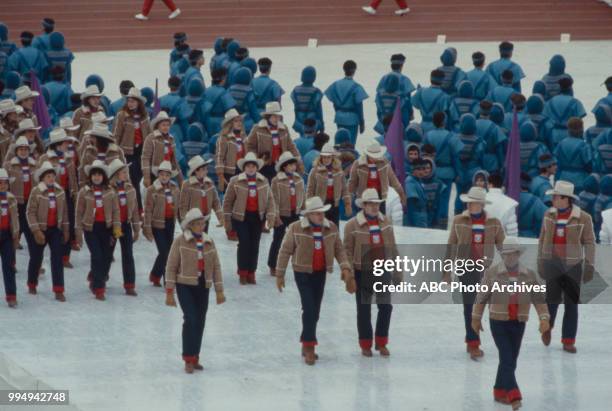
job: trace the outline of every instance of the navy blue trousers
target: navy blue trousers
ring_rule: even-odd
[[[182,353],[183,357],[186,361],[195,359],[192,357],[198,357],[200,352],[209,300],[209,289],[204,287],[200,279],[200,284],[196,286],[180,284],[176,284],[176,291],[180,306],[183,312],[182,341]]]
[[[506,321],[490,320],[490,326],[494,341],[498,349],[499,357],[499,362],[494,389],[496,393],[504,391],[510,401],[519,400],[521,399],[519,388],[516,380],[515,373],[522,340],[525,329],[525,323],[517,321]]]
[[[287,227],[292,223],[299,220],[299,217],[296,213],[291,216],[287,217],[280,217],[282,224],[279,226],[274,228],[273,236],[273,240],[270,247],[268,258],[268,267],[275,269],[278,255],[282,241],[286,231]]]
[[[175,219],[166,219],[164,229],[159,229],[153,228],[152,230],[156,246],[158,251],[158,255],[155,260],[151,273],[154,277],[161,278],[165,275],[165,271],[167,260],[174,237],[175,225]]]
[[[576,339],[578,324],[578,305],[580,302],[580,291],[582,271],[580,264],[570,268],[564,267],[563,263],[558,259],[553,259],[547,264],[545,269],[547,293],[546,298],[550,314],[550,325],[553,329],[560,302],[564,302],[564,313],[562,323],[562,344],[574,344]]]
[[[7,300],[16,298],[16,288],[15,267],[14,260],[15,252],[13,244],[12,232],[9,230],[2,230],[0,233],[0,257],[2,261],[2,268],[5,293]]]
[[[232,218],[232,226],[238,236],[237,259],[237,266],[239,271],[255,272],[257,269],[259,249],[263,223],[257,212],[246,212],[244,221],[239,221]]]
[[[112,260],[112,250],[111,241],[112,237],[111,230],[104,222],[97,222],[93,224],[92,231],[84,231],[85,241],[90,252],[90,261],[91,287],[94,293],[103,293],[110,269]]]
[[[123,235],[120,237],[119,242],[121,249],[121,262],[125,289],[131,289],[135,288],[135,263],[133,255],[133,235],[131,223],[123,222],[121,226]],[[116,243],[116,241],[113,245],[113,256]]]
[[[387,345],[390,325],[391,315],[393,307],[392,304],[381,301],[390,297],[387,295],[377,295],[376,298],[380,303],[377,302],[378,313],[374,333],[371,321],[371,308],[373,297],[372,282],[366,281],[361,270],[355,270],[355,278],[357,285],[356,297],[357,319],[357,326],[359,339],[359,343],[362,348],[371,348],[373,339],[378,346],[383,346]]]
[[[312,273],[295,272],[294,277],[299,291],[302,308],[302,331],[300,340],[304,346],[313,346],[317,344],[316,329],[319,318],[321,305],[323,297],[326,279],[326,271],[316,271]]]
[[[54,292],[64,292],[64,270],[62,258],[63,258],[63,233],[58,227],[52,227],[43,232],[47,243],[41,246],[34,241],[30,249],[30,258],[28,266],[28,286],[35,287],[38,285],[38,278],[43,259],[45,246],[48,245],[50,249],[52,281]]]

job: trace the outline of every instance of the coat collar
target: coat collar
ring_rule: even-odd
[[[471,217],[469,210],[465,209],[460,215],[465,218],[469,220]],[[489,221],[489,217],[484,209],[484,207],[482,212],[485,218],[485,221]]]
[[[156,179],[153,184],[153,185],[156,190],[160,190],[163,188],[162,183],[158,180],[160,179]],[[169,183],[170,186],[177,186],[177,184],[172,180],[170,180]]]
[[[362,210],[357,213],[356,217],[355,217],[357,222],[360,226],[363,225],[367,224],[367,220],[365,214],[366,213]],[[384,215],[380,212],[379,211],[378,216],[379,221],[384,221]]]
[[[258,127],[266,128],[267,130],[268,126],[268,123],[266,119],[261,119],[257,124]],[[282,129],[287,130],[287,127],[280,121],[279,120],[277,127],[280,131]]]
[[[185,240],[189,242],[195,239],[191,230],[187,229],[183,232],[183,238],[184,236]],[[203,241],[206,243],[212,243],[212,241],[210,237],[207,234],[203,232],[202,235]]]
[[[42,192],[46,192],[47,190],[47,186],[44,182],[40,182],[37,186],[38,189]],[[55,190],[63,190],[61,186],[56,183],[53,184]]]
[[[46,152],[47,157],[50,159],[59,157],[55,151],[56,150],[50,149],[49,148]],[[68,151],[64,153],[64,157],[67,158],[72,158],[73,156],[73,152],[69,151]]]
[[[12,158],[10,162],[11,165],[18,165],[20,164],[19,157],[16,156]],[[34,165],[36,165],[36,161],[30,156],[29,155],[28,160],[29,164],[33,166]]]
[[[161,131],[160,132],[157,128],[153,133],[154,136],[160,138],[162,138],[163,137]],[[174,138],[169,132],[168,134],[168,138],[169,136],[170,140],[174,140]]]
[[[300,222],[300,226],[305,229],[311,226],[310,221],[307,217],[301,217]],[[322,226],[326,228],[330,228],[330,221],[325,218],[324,218]]]
[[[288,175],[284,172],[280,171],[276,175],[279,180],[283,180],[283,179],[287,180],[289,179]],[[298,180],[302,180],[298,173],[293,173],[293,179],[297,181]]]
[[[199,183],[198,178],[192,175],[193,176],[189,177],[188,181],[190,185],[194,185]],[[213,182],[209,177],[205,176],[203,180],[204,184],[208,183],[213,184]]]
[[[570,220],[572,218],[579,219],[582,211],[580,207],[574,204],[573,203],[570,216]],[[556,217],[558,210],[557,208],[552,207],[548,209],[550,210],[551,216]]]
[[[366,155],[361,155],[357,160],[358,164],[361,165],[367,165],[368,163],[368,156]],[[378,165],[377,166],[384,162],[384,157],[380,159],[372,159],[374,164]]]
[[[244,172],[243,172],[239,174],[237,178],[237,181],[246,181],[247,179],[246,173]],[[256,175],[256,179],[260,181],[267,181],[267,180],[261,173],[257,172]]]

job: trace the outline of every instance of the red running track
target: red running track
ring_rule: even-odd
[[[395,1],[385,0],[377,16],[365,15],[360,9],[368,0],[175,0],[183,13],[177,20],[167,20],[168,11],[161,1],[156,1],[148,22],[136,21],[132,16],[140,10],[141,0],[0,0],[0,20],[9,25],[11,38],[15,39],[22,30],[39,31],[41,17],[53,17],[56,21],[56,29],[66,35],[68,46],[76,51],[147,49],[166,49],[172,47],[172,34],[177,31],[187,31],[191,47],[210,47],[217,36],[236,38],[248,46],[280,46],[305,45],[309,38],[317,38],[320,44],[408,42],[433,42],[438,34],[446,34],[447,41],[558,40],[561,33],[570,33],[573,40],[589,40],[612,39],[612,9],[597,0],[408,0],[412,12],[404,17],[393,16]]]

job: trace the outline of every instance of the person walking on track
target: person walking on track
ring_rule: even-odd
[[[369,6],[362,7],[363,11],[371,15],[375,15],[377,12],[378,7],[379,7],[383,0],[372,0]],[[395,15],[402,16],[406,14],[410,11],[405,0],[395,0],[399,8],[399,9],[395,11]]]
[[[138,20],[145,21],[149,20],[148,16],[153,6],[154,0],[144,0],[141,12],[135,15],[134,18]],[[181,11],[175,4],[173,0],[162,0],[163,2],[168,8],[171,12],[168,17],[170,19],[174,19],[180,15]]]

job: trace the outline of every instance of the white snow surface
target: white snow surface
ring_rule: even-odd
[[[482,336],[484,358],[478,362],[470,361],[465,351],[462,307],[458,305],[394,305],[390,334],[391,358],[362,358],[357,342],[355,298],[345,292],[337,269],[328,278],[318,329],[317,366],[305,366],[300,356],[300,299],[290,271],[287,276],[287,289],[280,295],[265,267],[271,234],[262,236],[257,286],[239,286],[236,271],[235,243],[229,242],[212,220],[210,232],[219,249],[224,275],[227,303],[217,307],[212,292],[201,355],[205,370],[188,376],[181,368],[181,310],[164,306],[164,291],[148,285],[148,274],[157,252],[154,245],[141,238],[135,245],[138,298],[123,295],[119,246],[112,268],[106,302],[96,302],[87,287],[88,250],[73,254],[74,269],[65,271],[67,303],[53,301],[47,254],[37,297],[26,294],[27,250],[18,252],[18,310],[0,307],[0,352],[11,362],[51,388],[70,390],[71,402],[81,410],[504,410],[510,408],[493,402],[492,391],[497,365],[497,353],[485,320]],[[605,410],[612,401],[610,382],[612,375],[612,333],[610,307],[606,305],[583,305],[581,312],[576,356],[562,352],[560,344],[560,321],[549,348],[541,344],[534,314],[528,323],[516,374],[524,397],[524,410]],[[273,75],[289,93],[304,66],[311,63],[318,68],[318,85],[323,89],[340,75],[342,61],[353,57],[359,65],[357,77],[372,97],[366,104],[366,122],[369,130],[375,123],[374,90],[380,76],[387,72],[390,53],[403,52],[407,57],[405,72],[417,83],[425,84],[444,46],[432,44],[388,44],[303,48],[251,49],[251,56],[273,58]],[[546,71],[550,55],[564,53],[575,82],[576,94],[589,110],[605,91],[601,85],[612,65],[611,42],[576,42],[568,44],[536,42],[516,44],[515,58],[526,71],[525,91]],[[103,76],[109,97],[116,98],[120,79],[134,79],[138,87],[152,86],[157,76],[164,92],[168,51],[125,52],[77,53],[74,69],[74,89],[93,71]],[[447,232],[397,227],[398,243],[446,243]],[[498,49],[495,43],[458,43],[459,65],[468,69],[472,50],[482,50],[490,61]],[[328,131],[333,131],[331,104],[324,104]],[[292,123],[291,103],[285,99],[287,125]],[[8,370],[0,366],[0,378]]]

